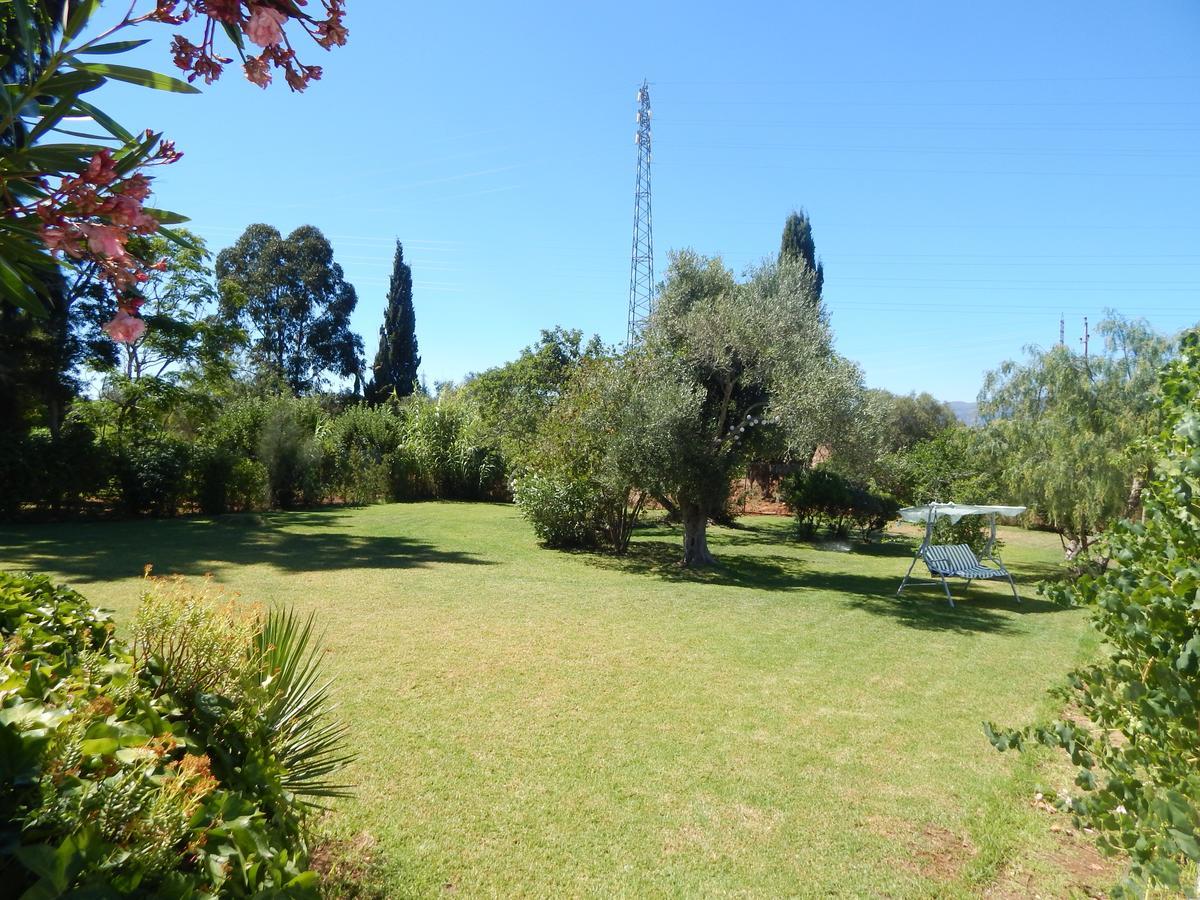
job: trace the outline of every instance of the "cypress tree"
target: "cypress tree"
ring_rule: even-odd
[[[820,302],[823,280],[823,265],[817,260],[811,224],[804,209],[798,212],[793,211],[786,220],[782,235],[779,261],[783,262],[787,258],[804,261],[815,276],[815,299]]]
[[[368,402],[379,403],[393,394],[402,397],[411,395],[415,389],[420,360],[415,332],[415,313],[412,296],[412,279],[411,268],[404,260],[402,243],[397,241],[384,321],[380,329],[380,344],[372,369],[373,373],[365,393]]]

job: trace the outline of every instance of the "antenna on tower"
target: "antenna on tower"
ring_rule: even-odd
[[[1088,358],[1089,344],[1090,336],[1088,323],[1088,319],[1085,315],[1084,320],[1084,324],[1083,335],[1080,340],[1083,346],[1083,356],[1086,365]]]
[[[1065,315],[1061,312],[1060,315],[1059,344],[1060,347],[1065,345]]]
[[[637,148],[637,166],[628,317],[628,343],[633,345],[654,308],[654,278],[651,191],[651,109],[648,81],[644,80],[638,92],[637,131],[635,137]]]

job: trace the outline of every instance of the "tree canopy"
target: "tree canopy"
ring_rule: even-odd
[[[354,380],[356,394],[360,386],[363,369],[363,339],[349,330],[349,317],[358,303],[354,287],[345,281],[342,268],[334,261],[332,247],[322,233],[314,226],[301,226],[285,238],[273,226],[257,224],[249,226],[237,242],[217,255],[216,268],[222,313],[229,319],[245,326],[251,335],[251,351],[256,363],[283,381],[296,396],[311,392],[324,382],[329,374]]]
[[[1015,501],[1028,505],[1066,539],[1070,556],[1087,549],[1090,538],[1134,506],[1150,460],[1136,444],[1159,417],[1156,376],[1170,352],[1170,343],[1141,323],[1109,318],[1097,330],[1105,338],[1104,351],[1087,356],[1060,345],[1044,351],[1032,348],[1025,363],[1007,362],[988,376],[980,396],[980,411],[985,422],[984,449],[991,454],[997,473]]]

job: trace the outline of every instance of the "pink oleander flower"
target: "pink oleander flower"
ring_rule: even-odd
[[[280,44],[283,40],[283,33],[282,26],[287,20],[287,16],[275,9],[266,6],[258,5],[251,8],[252,12],[248,21],[242,28],[251,41],[261,47],[266,47]]]
[[[87,235],[88,246],[92,253],[106,256],[116,259],[123,259],[127,256],[124,245],[128,236],[118,227],[102,225],[86,224],[79,227]]]
[[[102,326],[102,330],[115,342],[131,344],[138,340],[147,328],[143,319],[131,315],[123,309],[119,309],[114,318]]]

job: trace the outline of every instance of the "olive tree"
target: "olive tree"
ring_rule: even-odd
[[[732,480],[750,460],[778,452],[810,455],[815,446],[835,440],[863,389],[858,369],[833,351],[828,319],[817,295],[816,275],[811,268],[787,257],[758,267],[740,284],[720,260],[686,251],[672,254],[656,305],[640,343],[627,352],[623,371],[629,381],[632,407],[639,411],[638,441],[626,451],[638,486],[655,496],[666,496],[680,509],[684,530],[684,566],[704,566],[714,562],[707,543],[707,521],[724,507]]]

